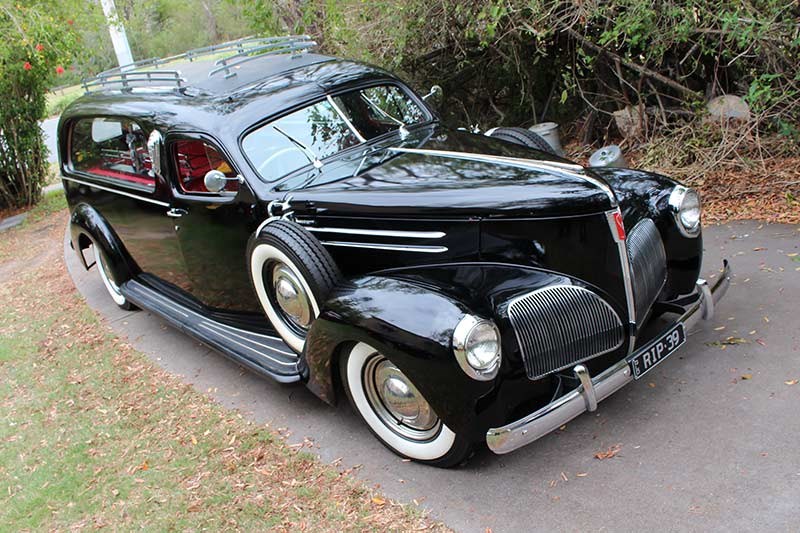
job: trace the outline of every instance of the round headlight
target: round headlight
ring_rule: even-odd
[[[453,346],[457,361],[464,372],[474,379],[484,381],[489,380],[495,377],[500,366],[501,354],[501,344],[499,331],[491,321],[483,319],[470,315],[465,315],[460,321],[453,332]]]
[[[699,195],[694,189],[688,188],[681,186],[676,186],[670,195],[669,200],[669,204],[678,227],[681,233],[687,237],[694,237],[699,234],[701,227],[701,203]]]

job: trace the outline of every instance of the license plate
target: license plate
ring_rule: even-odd
[[[645,349],[628,361],[633,374],[634,379],[638,379],[673,353],[685,342],[686,338],[685,331],[682,323],[678,323],[662,336],[654,341]]]

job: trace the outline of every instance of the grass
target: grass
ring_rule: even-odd
[[[167,373],[131,347],[125,339],[113,335],[76,293],[60,256],[66,214],[61,195],[52,194],[33,211],[26,226],[9,231],[0,241],[0,410],[0,528],[8,531],[98,528],[164,530],[376,530],[444,529],[413,508],[396,504],[364,487],[347,472],[322,464],[307,449],[289,448],[278,434],[220,406]]]
[[[74,85],[51,92],[47,93],[46,98],[46,117],[54,117],[60,115],[66,108],[70,104],[84,93],[83,88],[79,85]]]

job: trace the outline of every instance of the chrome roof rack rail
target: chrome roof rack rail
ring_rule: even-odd
[[[152,57],[146,59],[140,60],[103,71],[97,74],[95,77],[104,76],[135,70],[143,67],[156,66],[164,60],[157,57]]]
[[[242,43],[235,43],[230,49],[236,49],[237,53],[216,61],[217,68],[212,69],[207,75],[211,77],[220,72],[225,72],[225,79],[237,75],[231,68],[266,55],[284,54],[289,53],[297,56],[318,44],[307,35],[296,35],[294,36],[259,38],[248,40]]]
[[[149,71],[142,71],[110,73],[102,73],[92,78],[82,80],[82,86],[87,93],[93,90],[100,90],[107,87],[120,87],[121,91],[139,88],[180,89],[186,81],[177,70],[153,70]]]

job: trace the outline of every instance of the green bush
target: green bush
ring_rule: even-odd
[[[0,43],[0,94],[4,95],[0,109],[0,208],[30,206],[40,199],[42,184],[48,173],[47,153],[38,121],[45,116],[46,102],[45,94],[53,79],[65,71],[63,66],[76,45],[71,19],[58,16],[68,4],[50,0],[29,2],[24,6],[0,2],[0,31],[5,37]]]
[[[581,124],[586,141],[604,135],[611,121],[611,112],[626,106],[640,106],[659,124],[690,114],[704,100],[720,94],[744,95],[766,129],[789,130],[800,115],[800,32],[800,4],[783,0],[668,0],[661,2],[638,0],[580,2],[545,0],[476,0],[472,3],[447,0],[385,0],[377,3],[360,0],[284,0],[280,2],[249,0],[246,4],[259,6],[250,22],[268,31],[283,24],[283,30],[306,31],[318,37],[327,51],[398,70],[424,91],[432,82],[443,85],[447,97],[446,116],[462,124],[525,125],[547,119]]]

